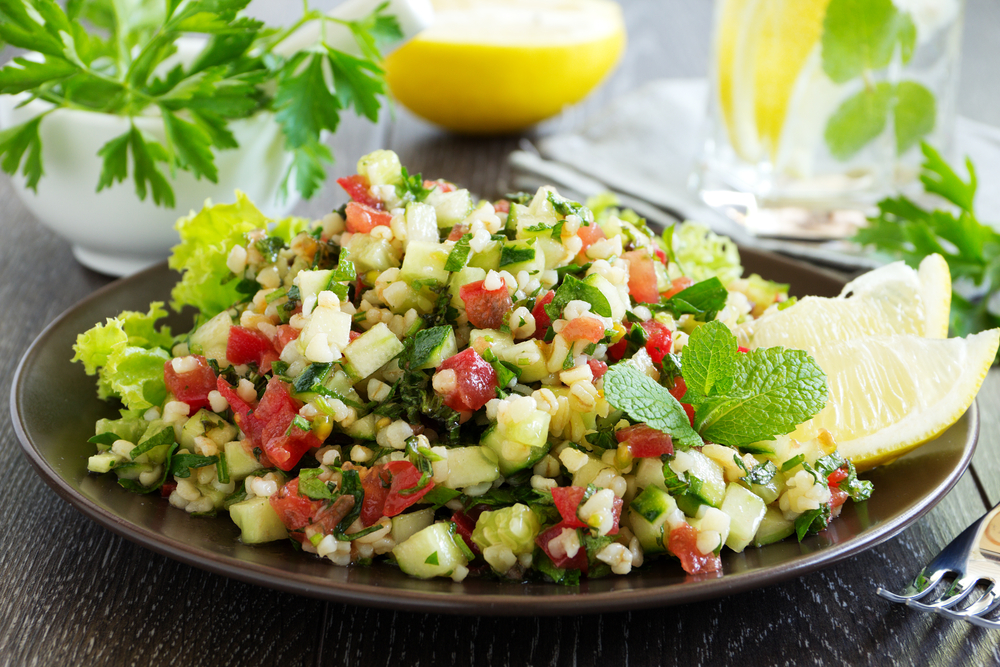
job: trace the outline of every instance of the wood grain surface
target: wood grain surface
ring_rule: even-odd
[[[273,591],[193,569],[141,548],[90,522],[57,497],[33,472],[20,452],[8,413],[0,415],[0,453],[8,468],[0,487],[0,665],[263,665],[478,665],[834,665],[1000,664],[1000,634],[910,611],[877,598],[875,587],[900,588],[946,543],[1000,497],[1000,373],[992,371],[980,395],[982,437],[971,470],[935,509],[899,536],[847,561],[786,583],[709,602],[642,612],[575,617],[504,619],[423,615],[327,603]],[[712,4],[704,0],[623,0],[630,36],[629,50],[617,74],[590,100],[523,136],[476,140],[443,134],[398,108],[375,127],[348,119],[333,145],[339,161],[331,177],[352,173],[356,157],[376,147],[392,147],[413,170],[463,183],[484,197],[504,194],[509,177],[505,156],[523,139],[578,126],[612,98],[646,81],[665,76],[701,76],[706,72]],[[76,264],[66,243],[38,224],[15,197],[5,176],[0,184],[0,404],[7,406],[11,379],[19,357],[46,323],[109,280]],[[1000,4],[994,0],[968,0],[959,112],[1000,126],[1000,61],[995,44],[1000,31]],[[318,216],[342,201],[335,188],[329,188],[299,212]],[[278,0],[255,2],[264,13],[284,11]]]

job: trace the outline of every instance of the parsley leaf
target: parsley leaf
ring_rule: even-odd
[[[682,400],[695,406],[695,426],[699,434],[708,441],[735,446],[749,444],[788,433],[824,408],[827,396],[826,375],[807,352],[777,347],[753,350],[748,353],[736,353],[737,339],[722,322],[714,321],[695,329],[682,352],[682,372],[689,389]]]
[[[22,173],[27,179],[26,183],[27,187],[37,192],[37,184],[40,178],[44,173],[41,160],[41,142],[38,131],[42,115],[31,120],[4,130],[0,134],[0,155],[2,159],[0,166],[7,173],[11,175],[16,174],[23,161]]]
[[[560,316],[564,307],[572,300],[582,300],[591,304],[591,311],[603,317],[612,317],[612,312],[608,300],[598,288],[576,278],[570,274],[566,274],[556,292],[552,301],[544,307],[548,315],[554,320]]]
[[[627,413],[629,417],[638,422],[642,422],[671,436],[674,446],[682,450],[703,445],[702,440],[691,427],[687,416],[680,404],[668,390],[627,362],[613,365],[604,375],[604,389],[605,397],[612,406]]]
[[[710,321],[725,305],[729,293],[717,277],[711,277],[687,288],[670,298],[651,306],[652,310],[659,312],[670,312],[676,319],[685,314],[693,314],[698,321]]]

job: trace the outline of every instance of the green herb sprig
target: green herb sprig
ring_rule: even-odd
[[[29,120],[0,132],[0,168],[12,175],[20,171],[33,191],[44,173],[40,127],[46,115],[58,109],[85,110],[130,118],[129,128],[99,149],[102,167],[97,183],[98,192],[126,179],[130,165],[137,196],[143,201],[149,193],[157,206],[174,207],[175,196],[168,177],[181,170],[217,183],[216,151],[238,147],[229,123],[265,111],[273,111],[294,159],[285,177],[283,193],[290,183],[307,199],[319,189],[334,155],[320,140],[322,131],[336,131],[342,112],[349,109],[374,122],[377,118],[385,91],[384,71],[379,66],[381,48],[403,35],[395,18],[385,13],[387,2],[363,19],[344,22],[304,5],[302,18],[288,28],[274,29],[241,13],[250,0],[69,0],[64,7],[52,0],[0,0],[0,42],[37,52],[37,57],[18,57],[0,69],[0,94],[30,94],[25,103],[35,100],[47,101],[53,107]],[[287,57],[277,48],[302,26],[313,21],[322,23],[318,42]],[[348,27],[363,55],[357,58],[328,44],[325,27],[331,23]],[[175,64],[179,38],[193,34],[208,36],[206,44],[192,62]],[[162,117],[165,134],[163,142],[140,129],[133,119],[151,115]]]

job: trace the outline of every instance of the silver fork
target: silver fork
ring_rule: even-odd
[[[948,545],[915,577],[913,581],[902,593],[897,595],[879,587],[876,593],[884,598],[922,610],[935,612],[952,619],[965,620],[981,627],[1000,629],[1000,621],[984,618],[988,614],[1000,606],[1000,505],[998,505],[966,529]],[[957,577],[941,597],[935,601],[922,601],[949,573]],[[957,610],[956,605],[969,597],[980,581],[985,583],[985,592],[966,607]]]

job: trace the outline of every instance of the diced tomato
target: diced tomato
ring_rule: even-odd
[[[354,497],[350,495],[342,495],[332,502],[320,500],[314,500],[300,494],[298,490],[299,478],[295,477],[269,498],[269,502],[293,539],[304,542],[305,536],[304,529],[308,526],[313,525],[324,535],[331,534],[336,527],[347,515],[354,506]]]
[[[613,501],[612,509],[613,525],[611,529],[608,533],[608,535],[618,535],[620,518],[624,505],[624,500],[616,496]]]
[[[275,350],[280,354],[288,343],[298,338],[301,332],[300,330],[286,324],[282,324],[277,327],[277,332],[275,340]]]
[[[592,245],[598,241],[607,237],[596,222],[593,222],[588,225],[581,225],[578,230],[577,234],[583,242],[582,248],[580,254],[585,255],[587,249]]]
[[[673,280],[671,288],[662,294],[666,298],[670,298],[691,286],[694,284],[692,279],[685,276],[681,276]]]
[[[214,373],[204,357],[200,355],[192,355],[197,361],[197,366],[193,370],[183,373],[178,373],[174,370],[171,360],[164,363],[164,379],[167,389],[173,394],[176,399],[189,405],[192,413],[202,408],[209,406],[208,394],[216,388],[217,381]]]
[[[738,352],[741,353],[749,353],[750,349],[743,346],[738,346]]]
[[[468,547],[476,554],[482,553],[479,547],[472,539],[472,534],[475,528],[477,519],[471,515],[459,510],[452,515],[451,520],[455,525],[455,532],[462,537]],[[481,514],[481,512],[476,512],[475,515]]]
[[[391,485],[384,504],[383,515],[390,517],[396,516],[412,505],[416,503],[434,487],[434,482],[430,479],[422,489],[408,493],[417,486],[422,476],[421,472],[409,461],[393,461],[385,465],[385,469],[391,477]]]
[[[357,338],[361,336],[361,334],[362,333],[351,330],[349,333],[349,342],[352,342]]]
[[[460,223],[455,225],[454,225],[446,240],[458,242],[469,230],[468,226]]]
[[[510,202],[505,199],[500,199],[493,203],[494,211],[497,213],[509,213],[510,209]]]
[[[668,540],[668,550],[679,559],[684,570],[689,574],[696,574],[716,572],[721,570],[721,559],[713,553],[705,555],[700,552],[697,547],[697,532],[690,524],[684,523],[677,527],[670,529]]]
[[[595,343],[601,340],[604,336],[605,332],[603,324],[595,318],[587,316],[582,316],[569,321],[563,329],[561,335],[568,341],[586,340]]]
[[[440,179],[438,180],[424,180],[423,184],[425,188],[430,189],[437,188],[440,192],[445,193],[456,191],[456,185]]]
[[[840,507],[844,504],[849,496],[847,492],[835,487],[830,487],[831,495],[831,499],[829,502],[831,509]]]
[[[177,487],[177,482],[168,482],[163,484],[160,488],[160,494],[162,498],[168,498]]]
[[[628,344],[628,340],[623,336],[619,341],[613,344],[608,347],[608,355],[612,360],[617,361],[621,360],[627,352]],[[624,326],[627,334],[631,330],[632,324],[631,322],[625,322]]]
[[[615,435],[619,443],[626,443],[634,458],[656,458],[666,455],[673,454],[674,450],[670,435],[644,424],[637,424],[618,430]]]
[[[474,411],[480,409],[490,400],[496,397],[497,375],[492,365],[487,362],[472,348],[467,348],[460,353],[446,359],[439,367],[439,372],[447,369],[454,370],[456,377],[456,387],[449,393],[443,396],[443,400],[446,405],[459,412]]]
[[[352,201],[347,204],[346,211],[346,227],[349,232],[356,233],[367,233],[377,226],[388,226],[391,222],[392,216],[390,213],[378,210],[370,206]]]
[[[687,390],[685,381],[682,376],[677,376],[674,380],[674,386],[669,391],[672,396],[680,402],[682,407],[687,415],[692,426],[694,426],[695,414],[693,405],[681,402]]]
[[[839,485],[840,482],[847,478],[849,474],[846,468],[839,468],[830,473],[828,477],[828,485],[832,487]]]
[[[578,552],[572,558],[565,554],[558,556],[553,555],[549,545],[552,540],[560,535],[564,529],[568,529],[564,524],[560,523],[544,531],[536,537],[536,543],[545,553],[557,568],[564,569],[576,569],[586,573],[588,569],[588,562],[585,548],[581,545]]]
[[[647,335],[647,341],[644,347],[656,365],[661,363],[664,357],[671,352],[672,346],[672,335],[670,330],[664,325],[654,320],[650,320],[641,324]]]
[[[259,330],[253,330],[240,326],[232,326],[230,330],[227,344],[226,357],[231,364],[254,364],[264,373],[269,372],[271,364],[279,358],[278,354],[269,338]]]
[[[363,526],[367,527],[373,525],[382,517],[385,503],[391,483],[391,476],[382,465],[377,465],[370,469],[362,482],[364,493],[364,498],[360,515]]]
[[[547,330],[551,325],[551,319],[546,311],[544,307],[553,301],[556,292],[550,290],[536,300],[535,305],[532,310],[532,315],[534,319],[536,327],[534,337],[540,340],[544,338]]]
[[[377,210],[382,210],[384,206],[383,202],[371,194],[370,187],[368,180],[365,176],[359,175],[354,175],[349,177],[345,177],[337,179],[337,183],[347,192],[353,201],[359,203]]]
[[[309,449],[319,447],[322,443],[310,430],[304,431],[293,425],[293,420],[297,416],[300,405],[292,398],[283,382],[275,377],[270,380],[263,396],[255,409],[241,399],[223,377],[218,379],[218,389],[229,402],[233,410],[236,423],[247,436],[252,448],[260,448],[270,463],[286,471],[291,470]]]
[[[657,289],[657,277],[653,259],[644,248],[627,252],[622,255],[623,259],[629,260],[629,274],[628,287],[630,295],[637,303],[657,303],[660,299],[660,295]]]
[[[484,279],[461,286],[460,297],[464,303],[469,321],[474,327],[482,329],[498,329],[504,325],[504,317],[514,306],[505,284],[494,290],[489,290],[484,287]]]
[[[553,487],[551,490],[555,505],[562,519],[561,525],[565,527],[575,528],[588,526],[578,516],[578,512],[579,506],[586,492],[586,488],[575,486],[569,486],[567,487]]]
[[[668,257],[665,251],[658,248],[654,248],[654,253],[658,260],[665,265],[668,265]]]
[[[590,367],[595,381],[603,376],[608,369],[608,365],[602,361],[594,359],[589,359],[588,364]]]

